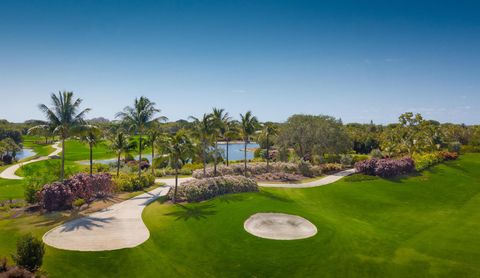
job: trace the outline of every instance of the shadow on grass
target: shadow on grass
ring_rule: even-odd
[[[413,177],[421,177],[422,175],[422,174],[418,172],[414,172],[406,175],[402,175],[397,177],[391,178],[384,178],[385,180],[390,181],[396,183],[402,183],[406,180]]]
[[[272,200],[284,202],[294,202],[291,199],[283,197],[273,193],[269,192],[270,191],[261,190],[258,194],[264,197],[268,198]]]
[[[176,217],[176,220],[182,220],[186,221],[190,219],[201,220],[201,219],[205,219],[209,216],[215,215],[217,212],[211,208],[216,207],[210,204],[202,204],[185,206],[181,204],[176,204],[175,206],[181,210],[169,213],[164,214],[168,216]]]

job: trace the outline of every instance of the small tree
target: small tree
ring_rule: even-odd
[[[34,272],[40,268],[43,262],[43,257],[45,252],[45,248],[43,242],[30,234],[26,234],[17,241],[17,253],[14,255],[12,255],[13,259],[17,265],[17,266],[22,267],[32,272]]]
[[[81,137],[81,141],[86,142],[89,146],[89,159],[90,167],[89,171],[91,177],[93,173],[93,147],[97,144],[100,139],[101,135],[101,131],[98,127],[90,125],[87,125],[83,128],[85,129],[82,133],[80,139]]]

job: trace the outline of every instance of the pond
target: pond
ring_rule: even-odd
[[[229,160],[243,160],[244,156],[244,143],[229,143]],[[252,150],[260,146],[256,143],[248,143],[247,146],[247,159],[253,159],[254,155]],[[94,164],[105,164],[116,163],[117,159],[115,157],[110,159],[94,160]],[[219,143],[218,148],[222,154],[222,157],[226,158],[226,144],[223,143]],[[147,158],[151,163],[152,159],[151,154],[142,154],[142,158]],[[77,163],[84,165],[88,165],[90,161],[80,161]],[[138,160],[139,156],[137,154],[134,159]]]
[[[27,158],[32,157],[36,155],[36,153],[31,149],[30,149],[25,148],[20,151],[16,153],[16,158],[17,160],[21,160]]]

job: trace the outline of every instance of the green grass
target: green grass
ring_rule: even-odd
[[[69,252],[48,247],[43,268],[53,277],[155,277],[159,275],[167,277],[421,277],[480,277],[480,238],[478,234],[480,224],[480,154],[468,154],[455,161],[437,166],[417,176],[399,178],[395,180],[351,178],[327,186],[305,189],[263,189],[258,193],[228,195],[198,204],[176,205],[155,202],[146,208],[143,218],[151,233],[150,240],[136,248],[107,252]],[[318,227],[317,235],[309,239],[290,241],[276,241],[257,238],[244,231],[243,222],[251,215],[258,212],[279,212],[296,214],[308,219]],[[15,248],[15,238],[30,231],[39,237],[63,220],[58,214],[0,220],[0,254],[11,254]]]
[[[66,145],[65,160],[72,161],[89,160],[89,145],[77,140],[67,140],[65,144]],[[106,159],[115,157],[115,155],[108,147],[107,142],[101,140],[93,149],[93,160],[100,159]]]
[[[24,197],[24,184],[23,180],[10,180],[0,179],[0,201],[8,200],[13,199],[23,199]]]
[[[44,156],[48,155],[54,151],[54,148],[50,146],[52,145],[50,144],[44,145],[43,143],[44,138],[36,136],[31,136],[25,135],[21,138],[23,138],[23,145],[25,148],[29,148],[33,150],[36,154],[35,156]],[[38,143],[42,142],[42,144],[37,144],[38,141]]]

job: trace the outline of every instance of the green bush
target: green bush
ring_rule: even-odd
[[[356,162],[367,160],[371,158],[370,155],[360,154],[356,154],[352,155],[352,161],[353,159],[352,164],[358,163]]]
[[[24,197],[26,202],[30,204],[34,204],[38,202],[37,194],[41,189],[42,188],[40,185],[33,183],[27,183],[25,186],[24,193]]]
[[[312,165],[308,162],[303,160],[302,159],[298,165],[298,169],[300,173],[300,174],[306,177],[314,177],[314,176],[312,169]]]
[[[84,199],[80,198],[76,199],[75,199],[72,204],[75,207],[80,207],[86,203],[86,201]]]
[[[42,241],[34,237],[30,233],[18,239],[17,244],[17,251],[15,255],[12,255],[13,259],[18,266],[26,269],[33,272],[39,269],[43,262],[43,258],[45,251],[44,245]]]
[[[441,162],[445,159],[443,157],[438,151],[434,153],[414,154],[412,157],[415,163],[415,168],[417,171],[421,171]]]
[[[150,174],[138,176],[137,174],[123,174],[123,173],[119,176],[113,178],[114,183],[117,191],[125,191],[129,192],[141,190],[144,188],[154,185],[155,181],[155,177]]]
[[[461,148],[461,153],[480,153],[480,146],[464,145]]]

